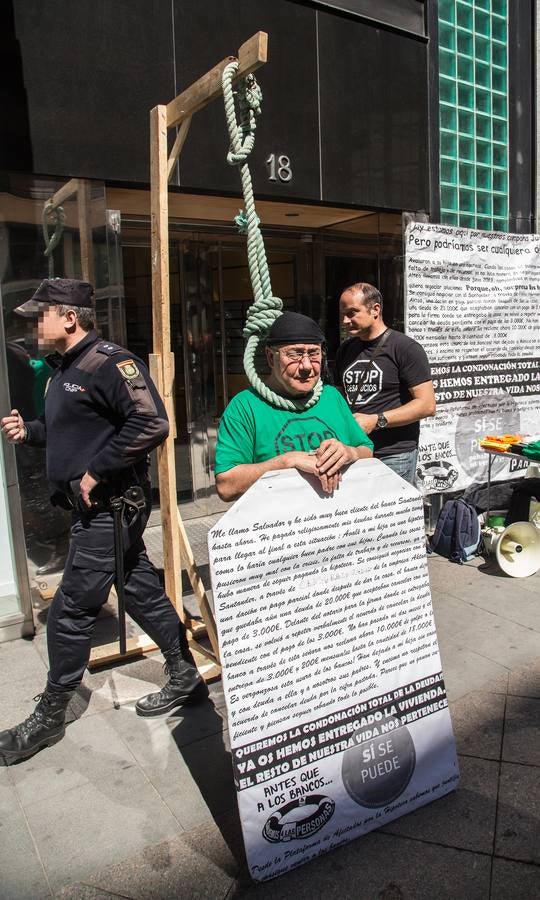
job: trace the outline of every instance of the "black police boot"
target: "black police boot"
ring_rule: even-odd
[[[52,745],[61,740],[65,732],[65,719],[67,706],[74,692],[54,692],[47,689],[33,699],[38,702],[35,710],[28,718],[18,725],[0,733],[0,761],[6,766],[28,758],[48,746]]]
[[[166,685],[159,691],[142,698],[136,703],[136,711],[138,715],[148,717],[161,715],[183,705],[199,703],[207,699],[209,692],[206,684],[193,664],[185,659],[181,648],[163,653],[166,660],[164,667],[165,673],[170,676]],[[187,651],[192,660],[191,653]]]
[[[66,559],[66,555],[63,553],[57,553],[54,549],[49,558],[41,566],[36,569],[36,576],[42,576],[62,571],[65,565]]]

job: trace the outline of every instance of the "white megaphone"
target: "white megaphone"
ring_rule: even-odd
[[[502,532],[495,545],[495,554],[497,562],[502,571],[512,577],[527,577],[534,574],[540,567],[540,529],[529,522],[517,522],[510,525]]]

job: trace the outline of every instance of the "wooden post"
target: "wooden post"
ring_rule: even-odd
[[[82,278],[94,285],[94,273],[92,239],[91,204],[90,186],[88,180],[72,178],[49,198],[46,204],[55,209],[62,205],[65,201],[74,196],[77,204]]]
[[[86,181],[81,179],[78,184],[77,197],[79,229],[81,264],[83,279],[94,285],[94,272],[92,238],[91,209],[90,184]]]
[[[214,618],[177,505],[177,494],[174,437],[174,357],[171,351],[169,275],[168,190],[168,182],[176,165],[189,130],[192,116],[222,94],[221,78],[224,68],[234,57],[227,57],[165,106],[161,104],[150,111],[151,198],[151,242],[153,329],[153,353],[151,357],[151,371],[162,396],[171,426],[171,431],[166,442],[158,451],[158,464],[164,555],[165,587],[183,620],[181,569],[181,558],[184,563],[206,624],[209,638],[217,660],[219,659],[217,636]],[[265,63],[267,59],[267,34],[258,32],[242,45],[238,52],[239,65],[235,80],[245,76]],[[167,129],[180,126],[169,158],[167,154]]]
[[[155,367],[158,371],[157,383],[160,387],[166,411],[172,428],[175,420],[174,411],[174,357],[171,351],[170,322],[168,202],[168,165],[166,107],[161,105],[151,111],[150,129],[151,143],[151,250],[153,317],[153,338]],[[176,526],[177,492],[174,438],[170,436],[158,450],[158,464],[163,541],[165,588],[180,617],[184,620],[182,596],[181,556],[178,530]]]

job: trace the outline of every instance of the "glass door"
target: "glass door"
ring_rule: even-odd
[[[216,494],[214,473],[215,451],[218,424],[227,398],[223,365],[223,337],[220,283],[220,251],[218,246],[208,241],[198,240],[196,236],[193,240],[180,242],[177,246],[181,291],[180,311],[182,332],[184,336],[183,370],[185,387],[185,409],[191,484],[191,499],[182,511],[184,516],[208,515],[226,508]]]
[[[7,379],[3,409],[16,408],[29,421],[43,412],[45,387],[51,371],[43,353],[37,345],[37,335],[30,322],[14,313],[14,309],[30,297],[44,278],[57,276],[90,280],[96,288],[96,322],[105,338],[123,343],[125,337],[122,274],[120,262],[121,225],[118,211],[106,209],[105,185],[101,182],[78,179],[61,180],[18,173],[2,173],[0,180],[2,211],[0,222],[2,261],[0,274],[2,302],[1,306]],[[62,510],[51,506],[45,471],[45,456],[42,448],[22,447],[9,448],[10,459],[16,459],[16,478],[9,484],[11,511],[18,501],[11,498],[19,491],[26,547],[21,547],[23,537],[13,534],[15,557],[26,549],[30,573],[42,587],[63,568],[71,517]]]
[[[227,508],[217,496],[214,472],[216,439],[220,418],[228,401],[248,385],[243,366],[243,332],[248,307],[253,301],[244,238],[177,229],[172,235],[170,250],[170,285],[172,349],[175,355],[175,442],[178,500],[184,519],[209,515]],[[123,261],[127,325],[127,346],[145,360],[152,349],[151,262],[147,231],[132,224],[123,238]],[[296,309],[319,318],[323,313],[320,296],[314,300],[312,265],[313,254],[312,239],[306,242],[296,236],[267,237],[266,244],[273,291],[283,299],[284,308]],[[260,375],[265,373],[264,352],[260,351],[258,365]],[[157,488],[157,474],[153,472],[153,483]]]

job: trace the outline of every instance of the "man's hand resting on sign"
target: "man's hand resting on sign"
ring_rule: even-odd
[[[320,477],[324,475],[331,477],[337,474],[346,466],[363,457],[369,457],[373,455],[367,447],[360,447],[356,448],[344,444],[335,438],[331,438],[322,442],[315,455],[317,471]]]
[[[317,455],[302,451],[290,451],[282,455],[287,464],[287,468],[295,468],[307,474],[313,475],[319,479],[322,490],[326,493],[331,493],[338,487],[341,477],[339,470],[330,475],[320,471],[317,462]]]
[[[294,468],[318,478],[322,489],[326,493],[332,493],[338,486],[341,480],[341,469],[359,459],[372,457],[372,451],[364,446],[354,447],[346,445],[333,438],[322,442],[317,451],[313,453],[302,451],[290,451],[260,463],[238,465],[225,472],[218,474],[216,478],[216,486],[221,500],[230,501],[237,499],[260,477],[267,472]]]

